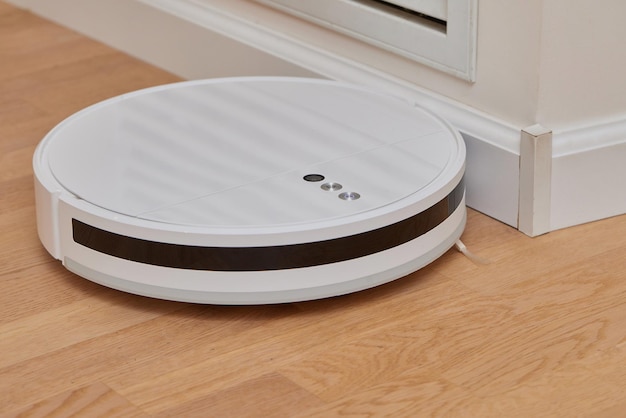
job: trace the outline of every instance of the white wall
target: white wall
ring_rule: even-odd
[[[626,25],[624,21],[626,14],[626,3],[622,0],[551,0],[543,2],[543,24],[541,44],[540,88],[538,98],[536,121],[557,131],[563,131],[600,122],[622,119],[626,117]]]

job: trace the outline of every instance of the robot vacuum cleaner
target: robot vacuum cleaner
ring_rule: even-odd
[[[464,229],[466,218],[463,177],[466,151],[459,133],[440,118],[408,101],[350,84],[314,79],[251,77],[182,82],[133,92],[90,106],[60,123],[40,142],[34,156],[38,234],[46,250],[69,270],[96,283],[131,293],[170,300],[216,304],[256,304],[279,303],[323,298],[362,290],[400,278],[435,260],[454,245]]]

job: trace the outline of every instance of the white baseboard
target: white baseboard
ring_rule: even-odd
[[[551,222],[551,231],[626,213],[626,120],[615,121],[554,134],[554,141],[552,173]]]
[[[229,76],[264,75],[322,77],[361,84],[407,98],[441,115],[461,131],[467,143],[467,205],[514,227],[518,225],[521,126],[514,126],[471,108],[359,63],[307,44],[297,38],[261,25],[258,21],[233,13],[234,9],[244,10],[248,3],[237,0],[109,0],[105,2],[94,0],[7,0],[19,7],[23,7],[176,74],[189,79]],[[601,137],[590,150],[584,146],[603,133],[588,129],[554,135],[555,151],[553,168],[550,230],[626,212],[626,192],[617,197],[626,174],[626,133],[607,148]],[[580,208],[581,196],[589,196],[592,201]],[[577,147],[565,149],[564,144],[574,141]],[[607,185],[606,190],[595,185],[601,181]]]

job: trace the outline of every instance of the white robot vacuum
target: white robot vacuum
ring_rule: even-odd
[[[60,123],[41,141],[34,156],[38,232],[45,249],[71,271],[87,279],[115,289],[156,298],[210,304],[260,304],[290,302],[329,297],[370,288],[407,275],[438,258],[458,241],[466,222],[464,187],[465,148],[459,133],[439,117],[402,99],[345,83],[312,79],[252,77],[183,82],[132,92],[88,107]]]

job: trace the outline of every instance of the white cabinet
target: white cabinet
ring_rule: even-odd
[[[296,0],[255,0],[271,6],[393,52],[468,80],[474,81],[476,30],[477,0],[397,0],[389,1],[367,0],[318,0],[314,1]]]

